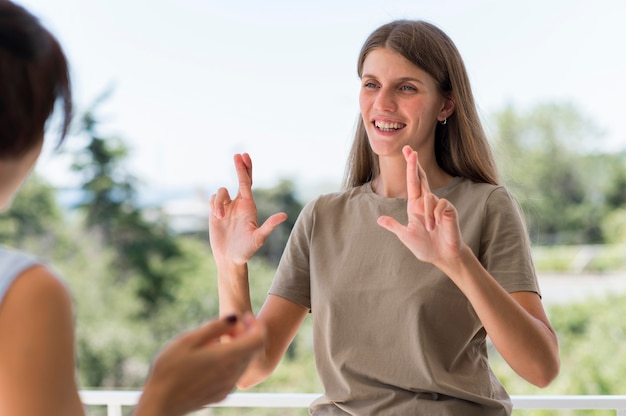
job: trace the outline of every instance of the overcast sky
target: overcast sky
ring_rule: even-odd
[[[247,151],[253,159],[257,185],[272,185],[280,178],[289,177],[301,183],[340,182],[358,111],[358,81],[355,60],[363,41],[379,25],[398,18],[423,19],[438,25],[453,38],[465,60],[481,112],[485,117],[510,103],[522,109],[548,101],[570,101],[607,132],[600,145],[608,149],[625,148],[626,56],[624,52],[626,1],[602,1],[528,0],[523,2],[448,0],[437,1],[357,0],[274,1],[152,0],[26,0],[21,3],[39,16],[63,43],[71,63],[78,113],[111,85],[114,93],[99,109],[104,133],[122,136],[133,150],[132,169],[145,183],[157,188],[210,187],[216,183],[230,184],[234,179],[232,153]],[[58,185],[73,186],[63,158],[45,152],[37,170]]]

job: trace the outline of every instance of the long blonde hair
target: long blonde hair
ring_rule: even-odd
[[[397,20],[384,25],[375,30],[364,43],[358,58],[358,77],[362,76],[363,64],[368,53],[377,48],[386,48],[401,55],[434,78],[442,95],[451,98],[455,104],[455,111],[447,120],[445,125],[438,123],[435,134],[435,153],[438,165],[450,175],[464,177],[476,182],[498,184],[499,180],[494,158],[479,118],[466,69],[461,56],[451,39],[442,31],[432,24],[422,21]],[[344,180],[344,188],[348,189],[370,181],[379,175],[378,156],[371,150],[363,121],[359,114],[352,147],[348,159]]]

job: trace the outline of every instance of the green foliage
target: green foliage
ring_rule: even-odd
[[[626,205],[625,207],[616,209],[606,215],[603,219],[601,225],[603,232],[608,243],[617,244],[626,244]]]
[[[279,212],[285,212],[288,216],[287,220],[275,229],[270,235],[262,247],[257,251],[256,256],[261,257],[267,260],[272,264],[277,265],[290,234],[290,233],[303,206],[296,197],[296,191],[294,183],[289,180],[282,180],[275,187],[263,189],[255,189],[253,192],[257,206],[259,221],[260,224],[266,220],[269,216]]]
[[[176,270],[176,266],[168,263],[184,260],[184,255],[177,240],[171,235],[164,224],[152,223],[143,220],[140,210],[136,209],[128,213],[120,215],[115,221],[113,229],[115,233],[111,241],[117,252],[117,264],[120,269],[136,275],[137,281],[137,295],[144,305],[143,315],[149,316],[157,312],[160,306],[173,301],[174,297],[172,293],[179,283],[179,276]]]
[[[558,246],[537,246],[533,247],[533,258],[536,269],[540,271],[559,272],[571,272],[575,273],[588,272],[606,272],[622,270],[626,270],[626,256],[623,255],[626,251],[626,245],[622,244],[610,244],[612,245],[582,246],[578,245]]]
[[[506,183],[520,202],[526,214],[526,220],[533,240],[540,244],[593,244],[605,242],[600,224],[605,215],[618,204],[623,203],[624,186],[626,175],[623,155],[600,153],[594,153],[590,144],[598,142],[600,133],[597,128],[570,104],[546,104],[537,106],[524,113],[509,107],[494,115],[496,135],[495,147],[498,160]]]
[[[626,296],[622,295],[591,299],[587,301],[570,304],[555,305],[548,308],[548,314],[559,339],[561,360],[561,370],[559,376],[551,385],[544,389],[535,388],[515,374],[494,349],[490,353],[490,361],[496,374],[511,394],[516,395],[617,395],[622,394],[623,379],[626,372],[626,357],[622,351],[626,336]],[[564,412],[550,411],[514,412],[514,415],[592,415],[596,416],[614,414],[608,411],[590,411]]]
[[[118,138],[113,137],[103,138],[98,135],[98,127],[99,123],[93,109],[84,113],[81,118],[80,133],[87,141],[87,145],[75,154],[72,170],[82,175],[82,189],[85,193],[86,199],[80,206],[87,214],[87,225],[101,227],[108,241],[110,235],[112,222],[122,213],[135,210],[132,203],[136,193],[136,179],[124,170],[124,164],[129,152],[125,144]]]
[[[606,183],[607,203],[614,208],[626,208],[626,150],[620,154],[614,156],[611,161],[612,162],[607,168],[611,175],[611,179]]]
[[[177,241],[170,233],[166,223],[162,220],[148,221],[144,218],[143,212],[136,200],[136,179],[125,168],[128,149],[121,140],[113,138],[101,138],[98,132],[99,123],[93,109],[82,115],[79,133],[87,139],[87,145],[76,153],[72,169],[82,175],[82,190],[85,195],[85,200],[79,207],[85,215],[87,227],[99,234],[105,244],[114,250],[115,255],[113,260],[117,270],[118,279],[122,281],[134,280],[133,284],[143,307],[138,313],[145,318],[157,313],[161,306],[173,301],[179,276],[175,271],[175,267],[167,263],[185,258]]]
[[[180,237],[180,248],[183,255],[167,263],[169,274],[178,276],[177,283],[171,290],[173,301],[163,305],[159,308],[159,313],[152,316],[146,321],[152,329],[155,344],[161,346],[175,335],[195,327],[210,319],[217,317],[219,313],[217,293],[217,287],[216,268],[209,251],[208,243],[191,237]]]
[[[61,252],[57,249],[47,255],[61,277],[66,280],[73,299],[76,319],[77,367],[80,385],[86,388],[128,386],[140,387],[149,367],[145,357],[149,357],[153,350],[149,327],[136,318],[141,308],[141,303],[137,301],[134,287],[129,283],[120,282],[113,266],[114,253],[111,249],[103,246],[100,238],[92,233],[86,233],[79,222],[66,224],[63,239],[69,242]]]
[[[0,244],[8,244],[21,248],[27,239],[34,236],[43,237],[49,234],[49,230],[62,221],[61,211],[55,200],[56,190],[37,174],[33,173],[26,181],[15,198],[9,210],[0,217]]]

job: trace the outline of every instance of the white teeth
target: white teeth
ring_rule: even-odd
[[[383,131],[390,131],[399,129],[405,126],[403,125],[405,124],[395,122],[391,122],[375,121],[374,123],[376,127],[382,130]]]

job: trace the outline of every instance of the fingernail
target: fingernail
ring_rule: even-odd
[[[234,324],[236,323],[238,319],[237,315],[233,314],[232,314],[225,317],[224,320],[230,324]]]

